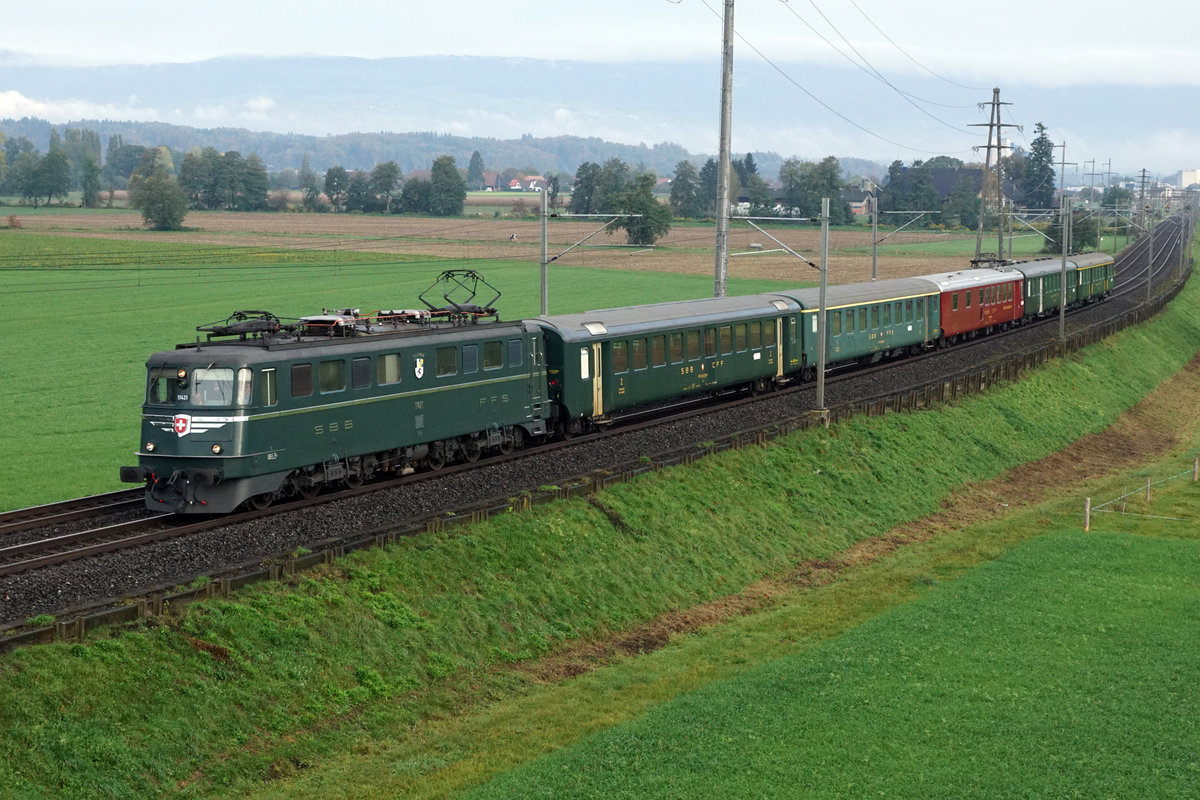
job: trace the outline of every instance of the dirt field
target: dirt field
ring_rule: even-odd
[[[137,211],[108,211],[100,213],[74,213],[16,216],[23,230],[76,236],[198,243],[225,246],[338,249],[471,259],[504,258],[540,262],[540,222],[536,219],[496,218],[483,212],[476,218],[419,218],[331,214],[192,212],[185,220],[186,232],[167,234],[147,232]],[[713,271],[715,229],[705,226],[675,226],[654,249],[625,246],[623,233],[598,233],[563,257],[558,263],[599,268],[636,269],[711,275]],[[729,276],[790,280],[815,280],[816,271],[785,251],[761,233],[736,222],[729,232]],[[870,231],[832,232],[830,238],[831,283],[843,283],[871,279]],[[966,267],[961,258],[910,257],[890,255],[884,248],[879,259],[879,278],[893,278]],[[604,221],[552,220],[548,227],[549,253],[552,258],[601,228]],[[820,260],[820,231],[812,227],[772,229],[772,235],[811,261]],[[948,235],[919,232],[899,234],[888,243],[939,241]]]

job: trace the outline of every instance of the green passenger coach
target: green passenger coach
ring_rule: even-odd
[[[544,317],[530,321],[543,329],[546,340],[550,397],[560,411],[559,425],[567,434],[612,421],[621,412],[670,398],[685,397],[745,386],[763,390],[784,378],[787,338],[792,337],[800,308],[793,300],[769,294],[740,297],[703,299]]]

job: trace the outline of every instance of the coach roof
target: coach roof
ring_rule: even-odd
[[[799,311],[799,307],[793,300],[773,294],[760,294],[734,297],[703,299],[662,303],[653,305],[595,310],[581,313],[540,317],[530,321],[557,332],[563,339],[570,340],[608,335],[624,335],[633,333],[726,323],[739,320]]]

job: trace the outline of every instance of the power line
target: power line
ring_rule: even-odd
[[[903,55],[919,67],[931,75],[949,84],[973,91],[986,91],[986,87],[981,87],[969,86],[958,83],[943,76],[927,67],[907,52],[890,37],[860,8],[855,0],[849,0],[856,10],[890,43]]]

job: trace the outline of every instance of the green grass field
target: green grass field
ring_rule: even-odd
[[[505,320],[536,316],[540,307],[539,265],[512,261],[449,262],[444,260],[322,250],[319,243],[305,250],[205,246],[172,242],[169,233],[159,242],[134,242],[3,231],[0,235],[0,287],[10,311],[0,317],[0,424],[19,459],[5,459],[0,468],[0,511],[120,488],[117,467],[132,463],[139,431],[145,360],[153,353],[196,338],[195,326],[219,320],[240,309],[266,309],[284,318],[319,312],[322,307],[395,308],[421,307],[417,298],[445,268],[476,268],[503,293],[498,305]],[[647,302],[710,296],[712,279],[699,276],[551,267],[551,311],[558,313]],[[730,293],[748,293],[771,288],[770,282],[730,279]]]

